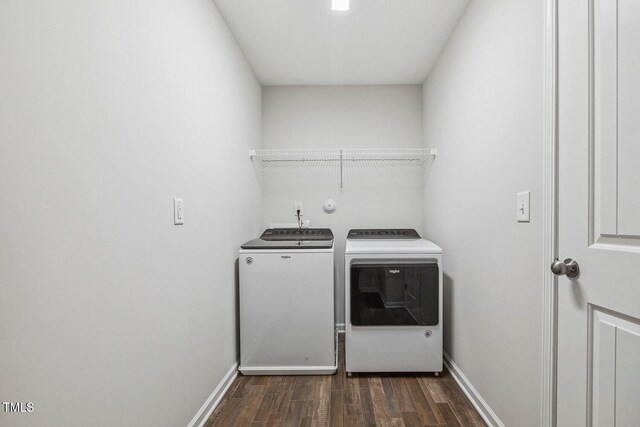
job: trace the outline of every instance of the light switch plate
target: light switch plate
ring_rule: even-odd
[[[183,199],[179,198],[174,198],[174,225],[180,225],[184,224],[184,203]]]
[[[530,194],[529,190],[524,192],[519,192],[517,195],[517,221],[526,223],[530,222]]]

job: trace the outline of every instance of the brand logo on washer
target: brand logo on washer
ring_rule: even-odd
[[[292,256],[284,255],[280,257],[283,259],[290,259],[291,257]]]
[[[389,270],[389,273],[392,274],[396,274],[400,273],[400,270],[399,269],[395,269],[393,270]]]
[[[246,257],[246,263],[250,265],[253,263],[253,259],[252,257],[248,257],[247,259]]]

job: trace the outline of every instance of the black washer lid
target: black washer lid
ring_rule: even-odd
[[[329,228],[274,228],[265,230],[260,238],[254,239],[240,246],[243,249],[296,249],[300,250],[305,249],[331,249],[333,246],[333,234]]]
[[[319,241],[332,240],[334,237],[332,231],[327,228],[272,228],[264,231],[260,238],[267,241],[290,241],[294,240],[315,241]]]

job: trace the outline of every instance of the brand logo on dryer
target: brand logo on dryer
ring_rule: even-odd
[[[389,270],[387,271],[391,274],[399,274],[400,272],[400,270],[398,269],[391,269],[393,270]]]
[[[281,258],[284,259],[289,259],[292,257],[288,255],[282,255]]]

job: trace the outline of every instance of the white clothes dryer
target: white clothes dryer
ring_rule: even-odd
[[[345,369],[348,374],[355,372],[434,372],[437,376],[442,370],[442,327],[442,249],[430,241],[421,238],[414,229],[358,229],[348,231],[345,254]]]

